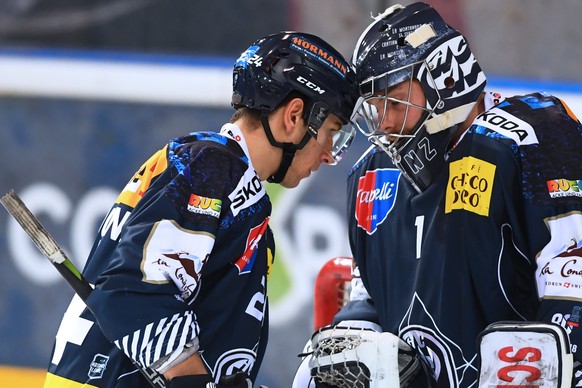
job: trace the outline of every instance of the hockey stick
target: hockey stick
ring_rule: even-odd
[[[80,298],[85,302],[93,289],[89,282],[85,279],[81,273],[68,258],[62,249],[31,212],[17,194],[12,189],[0,199],[1,203],[29,236],[40,251],[53,265],[59,272]],[[154,388],[166,388],[166,381],[159,373],[152,369],[148,368],[144,370],[134,362],[134,365],[139,369],[142,374]]]

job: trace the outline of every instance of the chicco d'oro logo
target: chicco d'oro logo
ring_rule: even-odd
[[[489,216],[489,209],[496,166],[492,164],[474,157],[465,157],[460,160],[451,163],[449,170],[449,179],[446,193],[445,208],[445,213],[449,213],[455,210],[464,210],[485,216]]]

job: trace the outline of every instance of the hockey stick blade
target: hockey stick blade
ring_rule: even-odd
[[[28,235],[40,251],[53,265],[57,269],[79,297],[85,302],[93,289],[90,284],[81,273],[69,259],[61,248],[40,222],[30,211],[17,194],[12,189],[0,199],[0,202]],[[136,365],[136,367],[154,388],[167,388],[166,380],[157,372],[149,368],[145,370]]]
[[[52,237],[35,217],[16,193],[12,189],[0,199],[2,204],[28,235],[40,251],[55,267],[84,302],[91,292],[92,287],[68,258],[64,252]]]

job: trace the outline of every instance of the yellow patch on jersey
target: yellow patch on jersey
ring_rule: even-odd
[[[455,210],[464,210],[475,213],[479,215],[488,216],[496,166],[490,163],[474,157],[465,157],[460,160],[450,163],[449,170],[449,179],[447,187],[445,202],[445,213],[449,213]]]
[[[167,167],[167,162],[166,155],[167,145],[164,148],[158,151],[145,162],[127,184],[117,199],[117,203],[121,203],[134,208],[142,197],[151,184],[152,179],[162,173]]]
[[[93,385],[80,383],[75,381],[71,380],[49,373],[47,373],[45,382],[43,388],[99,388]]]

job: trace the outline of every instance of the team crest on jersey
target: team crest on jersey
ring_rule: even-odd
[[[265,232],[267,228],[268,224],[270,218],[268,216],[261,224],[251,229],[247,238],[246,244],[246,248],[244,253],[234,264],[238,269],[240,274],[242,274],[250,272],[253,266],[257,254],[257,250],[259,243]]]
[[[109,357],[101,354],[96,354],[91,362],[90,367],[88,373],[88,377],[91,379],[98,379],[102,378],[108,362]]]
[[[214,366],[213,375],[219,378],[223,376],[233,375],[239,372],[245,372],[249,375],[256,360],[256,354],[251,350],[243,348],[238,349],[234,349],[226,352],[221,355]]]
[[[397,192],[400,173],[399,169],[379,169],[371,171],[367,171],[365,175],[359,178],[355,210],[355,217],[357,221],[357,225],[363,229],[369,234],[373,234],[377,229],[378,225],[382,223],[393,208]]]

